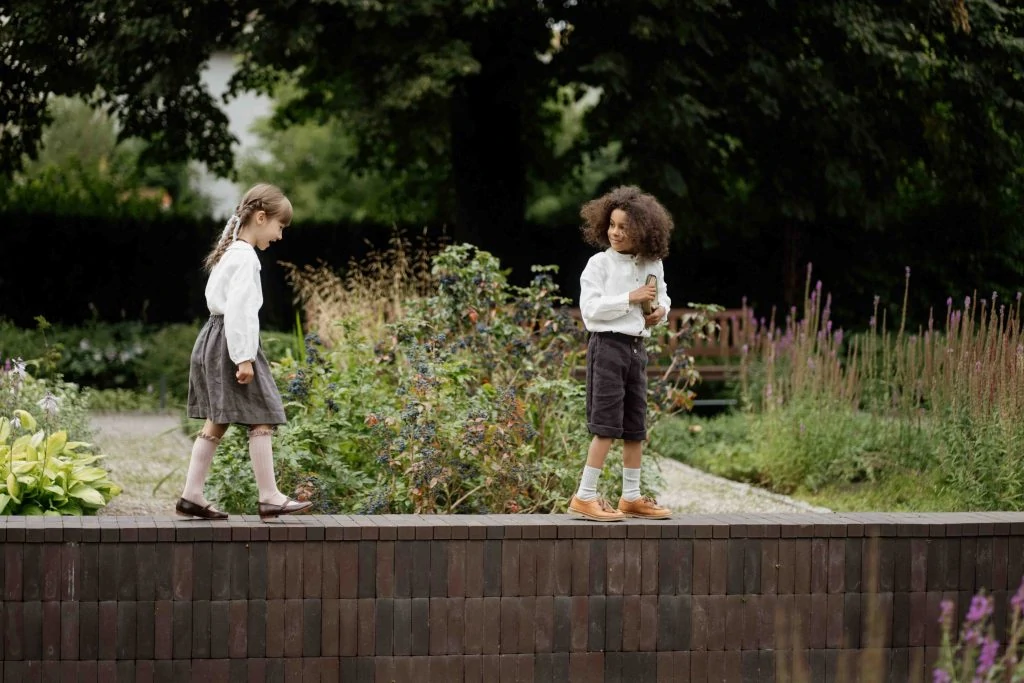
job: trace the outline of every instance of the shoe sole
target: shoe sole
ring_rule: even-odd
[[[192,519],[208,521],[226,521],[229,517],[206,517],[195,515],[185,512],[175,510],[175,514],[178,516],[187,518]]]
[[[578,517],[588,521],[617,522],[623,521],[623,516],[607,517],[596,516],[570,508],[569,507],[569,512]]]
[[[662,520],[671,519],[671,514],[659,515],[644,515],[640,514],[623,512],[624,517],[639,519]]]
[[[291,516],[309,514],[312,507],[312,505],[305,507],[298,510],[274,512],[267,514],[259,513],[259,517],[261,520],[274,519],[283,516]]]

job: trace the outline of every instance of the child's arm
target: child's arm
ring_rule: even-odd
[[[645,326],[649,328],[658,325],[667,324],[668,318],[668,314],[671,309],[671,300],[667,292],[667,286],[664,279],[664,271],[662,263],[659,259],[652,265],[650,274],[655,276],[658,282],[657,307],[649,315],[645,315]]]
[[[662,318],[657,324],[667,324],[668,319],[668,315],[671,309],[671,300],[667,291],[667,285],[665,281],[663,264],[661,260],[657,260],[654,270],[658,278],[658,305],[665,310]]]
[[[604,290],[607,278],[602,265],[592,260],[587,264],[580,278],[581,286],[580,303],[581,313],[584,320],[597,320],[606,321],[613,320],[628,314],[631,306],[629,292],[606,294]]]
[[[262,303],[262,295],[259,278],[259,271],[250,264],[245,262],[238,264],[230,279],[227,290],[227,298],[224,314],[224,326],[229,355],[233,363],[239,366],[256,358],[259,342],[259,320],[258,313]]]

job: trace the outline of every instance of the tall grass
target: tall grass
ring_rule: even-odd
[[[429,296],[436,284],[431,276],[431,260],[443,245],[428,242],[425,233],[418,236],[415,243],[402,232],[396,231],[389,240],[387,248],[371,250],[363,260],[352,259],[341,274],[325,263],[300,267],[283,261],[286,277],[294,292],[296,300],[302,306],[307,328],[317,330],[325,343],[331,344],[341,339],[342,331],[337,324],[340,320],[357,321],[368,336],[378,339],[387,324],[402,318],[406,302]]]
[[[906,270],[903,302],[897,320],[889,320],[877,297],[865,331],[850,336],[834,326],[830,316],[831,295],[824,294],[821,281],[812,286],[810,265],[802,308],[789,310],[782,325],[775,324],[775,316],[751,321],[744,344],[740,391],[749,410],[760,417],[755,426],[766,457],[770,482],[780,489],[816,488],[839,482],[856,482],[898,472],[933,472],[943,488],[968,509],[1024,509],[1024,351],[1020,312],[1020,293],[1012,304],[1003,303],[995,292],[990,298],[964,297],[962,308],[947,298],[944,318],[937,321],[930,310],[927,323],[914,329],[907,324],[910,269]]]

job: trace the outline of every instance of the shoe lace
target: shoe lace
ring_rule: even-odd
[[[611,512],[613,509],[606,499],[602,498],[598,498],[597,502],[602,511]]]
[[[653,496],[645,495],[640,498],[640,501],[657,507],[658,503],[657,501]]]

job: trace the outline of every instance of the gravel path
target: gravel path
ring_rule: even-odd
[[[111,478],[123,486],[124,492],[102,510],[100,514],[121,515],[171,514],[184,481],[191,444],[181,427],[181,420],[175,415],[119,414],[93,414],[94,441],[107,456],[105,463],[111,470]],[[670,459],[658,459],[666,486],[657,499],[675,511],[696,514],[744,512],[830,512],[825,509],[745,484],[717,477]]]
[[[94,412],[91,416],[95,444],[107,456],[103,464],[111,470],[111,479],[123,487],[123,493],[115,498],[98,514],[111,515],[171,515],[184,480],[192,444],[182,430],[181,419],[172,415],[121,413],[103,414]]]

